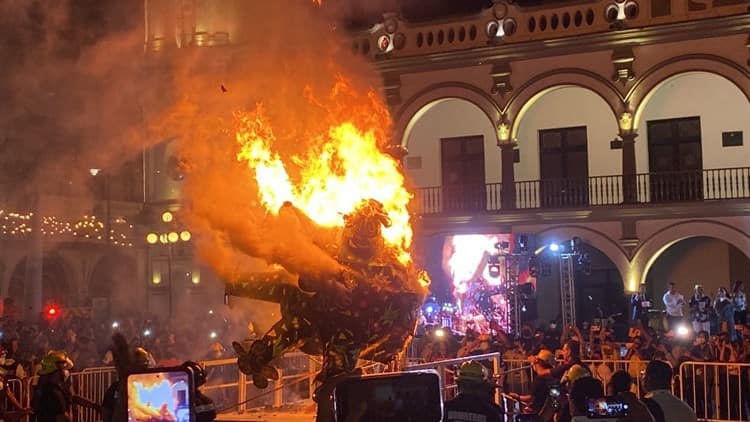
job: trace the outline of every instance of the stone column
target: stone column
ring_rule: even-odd
[[[508,142],[498,144],[501,150],[502,185],[501,200],[502,209],[516,209],[516,193],[514,167],[514,143]]]
[[[29,253],[26,262],[26,266],[23,315],[26,320],[36,322],[42,311],[42,291],[43,285],[42,281],[43,267],[43,242],[41,230],[40,199],[36,194],[31,208],[33,212],[30,223],[32,229],[29,240]]]
[[[514,168],[514,151],[515,143],[511,138],[511,123],[507,120],[507,116],[503,115],[498,123],[496,128],[497,144],[501,150],[502,187],[501,194],[501,209],[516,209],[516,192]]]
[[[635,139],[638,135],[633,131],[627,131],[620,134],[622,141],[622,160],[623,182],[623,198],[625,203],[636,203],[638,200],[638,188],[636,170],[635,143]]]

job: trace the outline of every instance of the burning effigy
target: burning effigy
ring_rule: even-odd
[[[415,269],[410,252],[412,236],[408,206],[411,196],[404,186],[404,179],[397,160],[384,152],[383,131],[360,128],[355,113],[349,120],[344,109],[339,112],[343,121],[334,123],[285,160],[275,149],[287,147],[279,144],[261,106],[249,113],[235,113],[237,159],[248,166],[257,184],[257,204],[268,213],[268,226],[284,227],[270,245],[256,245],[247,255],[263,257],[273,270],[256,273],[240,272],[230,277],[226,294],[274,302],[280,305],[281,317],[262,338],[250,344],[234,343],[240,369],[251,376],[256,387],[265,388],[269,379],[279,378],[272,362],[293,349],[323,357],[323,367],[317,379],[322,382],[336,375],[353,371],[360,358],[389,364],[403,351],[414,331],[428,281],[426,274]],[[343,79],[334,84],[332,95],[351,94],[351,89]],[[234,244],[247,245],[249,235],[234,233]],[[363,97],[371,107],[380,104],[372,95]]]
[[[390,226],[390,221],[381,204],[373,199],[362,203],[346,219],[346,225],[337,234],[338,242],[330,246],[332,255],[342,266],[339,276],[332,279],[319,279],[315,275],[301,274],[296,277],[282,270],[271,274],[259,274],[228,286],[227,294],[272,301],[280,304],[282,317],[264,336],[247,347],[235,342],[234,347],[239,357],[238,364],[243,372],[253,377],[254,384],[261,389],[268,385],[268,379],[278,379],[278,373],[270,364],[289,350],[298,349],[306,353],[323,356],[323,366],[317,380],[324,381],[333,376],[354,371],[358,358],[390,364],[405,347],[414,330],[423,296],[424,273],[417,273],[412,266],[402,264],[393,249],[386,247],[382,237],[382,228]]]

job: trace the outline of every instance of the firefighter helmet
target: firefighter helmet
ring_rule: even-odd
[[[64,351],[50,351],[41,361],[41,367],[38,372],[39,375],[48,375],[60,370],[68,370],[72,369],[74,365],[72,361]]]

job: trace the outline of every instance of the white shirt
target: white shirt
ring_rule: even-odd
[[[647,394],[645,398],[651,398],[660,406],[666,422],[697,422],[697,418],[696,414],[691,407],[667,390],[656,390]]]
[[[683,317],[682,305],[684,304],[684,298],[682,294],[678,293],[672,294],[668,291],[663,295],[663,302],[666,307],[666,311],[668,315],[678,317]]]

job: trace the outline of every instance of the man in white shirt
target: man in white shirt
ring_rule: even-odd
[[[688,405],[677,397],[672,394],[670,390],[673,376],[672,368],[666,362],[660,361],[651,361],[646,368],[645,372],[644,383],[645,388],[648,392],[644,397],[642,401],[646,404],[653,417],[656,422],[697,422],[697,416],[693,409]]]
[[[669,290],[664,294],[663,299],[666,309],[666,314],[668,326],[668,330],[674,330],[677,324],[683,320],[683,311],[682,309],[685,302],[683,295],[678,292],[674,282],[669,282]]]

